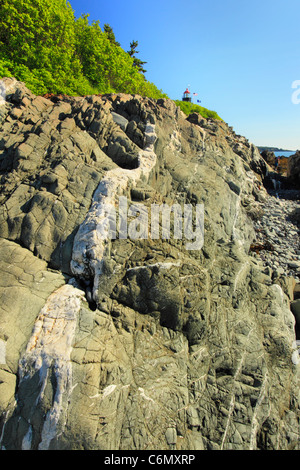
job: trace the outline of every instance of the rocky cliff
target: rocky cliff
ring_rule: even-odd
[[[290,181],[290,183],[299,189],[300,187],[300,151],[297,151],[296,153],[289,158],[287,175]]]
[[[285,274],[275,276],[252,248],[256,238],[255,226],[269,197],[262,183],[268,167],[256,148],[221,121],[207,120],[198,115],[187,117],[169,100],[154,100],[125,94],[79,97],[34,96],[23,84],[11,79],[4,79],[6,99],[0,106],[0,259],[1,275],[0,296],[0,436],[2,449],[204,450],[299,449],[299,365],[295,334],[296,322],[290,307],[293,294]],[[133,224],[142,214],[162,205],[173,208],[200,208],[199,217],[181,237],[163,236],[163,232],[138,236],[142,224]],[[121,207],[128,215],[127,228],[114,237],[103,236],[114,226],[108,207]],[[170,221],[175,235],[175,218]],[[199,240],[194,240],[191,234],[199,234]]]

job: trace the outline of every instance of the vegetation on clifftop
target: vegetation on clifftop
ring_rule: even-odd
[[[41,95],[48,93],[85,96],[90,94],[119,93],[137,94],[156,99],[169,97],[145,78],[143,65],[147,63],[136,57],[138,41],[131,41],[130,50],[126,52],[117,41],[111,26],[107,24],[101,29],[99,21],[89,22],[89,14],[76,18],[70,4],[64,0],[0,0],[0,77],[13,76],[24,83],[34,94]],[[175,101],[186,115],[196,111],[206,118],[220,119],[216,113],[200,106],[180,101]]]
[[[180,107],[180,108],[187,116],[191,114],[192,113],[197,113],[201,114],[201,116],[205,118],[209,118],[218,120],[222,120],[221,119],[215,111],[212,111],[205,108],[201,106],[194,104],[190,102],[181,101],[177,100],[178,101],[175,101],[176,105]]]
[[[76,19],[70,4],[64,0],[1,0],[0,5],[0,76],[13,76],[17,79],[24,82],[35,94],[43,94],[48,92],[72,95],[82,95],[102,93],[121,92],[157,98],[168,97],[152,83],[146,80],[142,68],[137,65],[145,63],[135,57],[136,51],[131,47],[130,53],[123,50],[115,39],[112,29],[109,25],[105,25],[102,31],[98,20],[90,23],[87,14]],[[133,45],[137,45],[137,41],[133,41]]]

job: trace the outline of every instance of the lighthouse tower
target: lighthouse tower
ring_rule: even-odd
[[[189,92],[188,88],[186,88],[185,92],[184,90],[182,101],[192,102],[191,101],[190,90]]]

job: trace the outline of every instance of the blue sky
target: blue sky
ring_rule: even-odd
[[[189,84],[191,92],[198,93],[197,99],[201,100],[201,105],[217,112],[239,134],[243,135],[256,145],[278,147],[295,150],[300,148],[300,105],[292,102],[293,93],[300,99],[300,86],[296,89],[291,88],[294,81],[300,80],[300,37],[299,32],[300,0],[215,0],[211,2],[204,0],[138,0],[84,0],[69,0],[76,16],[86,13],[90,13],[90,20],[100,20],[100,27],[107,23],[113,28],[117,40],[126,51],[132,39],[138,41],[139,59],[146,61],[146,78],[166,93],[172,99],[181,99],[183,91]]]

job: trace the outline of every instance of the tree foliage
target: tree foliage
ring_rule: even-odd
[[[130,51],[128,51],[128,53],[134,60],[133,65],[138,68],[139,71],[143,73],[146,73],[146,71],[143,67],[143,65],[147,63],[136,57],[135,58],[135,54],[139,53],[139,51],[136,51],[136,49],[138,45],[138,41],[134,41],[134,39],[130,44]]]
[[[106,33],[107,37],[114,45],[119,46],[120,46],[120,43],[116,41],[115,35],[112,28],[109,24],[104,24],[104,32]]]
[[[94,21],[90,24],[88,15],[84,15],[76,19],[70,4],[64,0],[0,0],[0,76],[14,76],[25,83],[34,93],[43,94],[47,92],[80,95],[98,93],[123,92],[156,98],[167,96],[152,83],[148,82],[143,74],[143,63],[124,51],[116,40],[113,29],[106,23],[102,32],[99,21]]]

